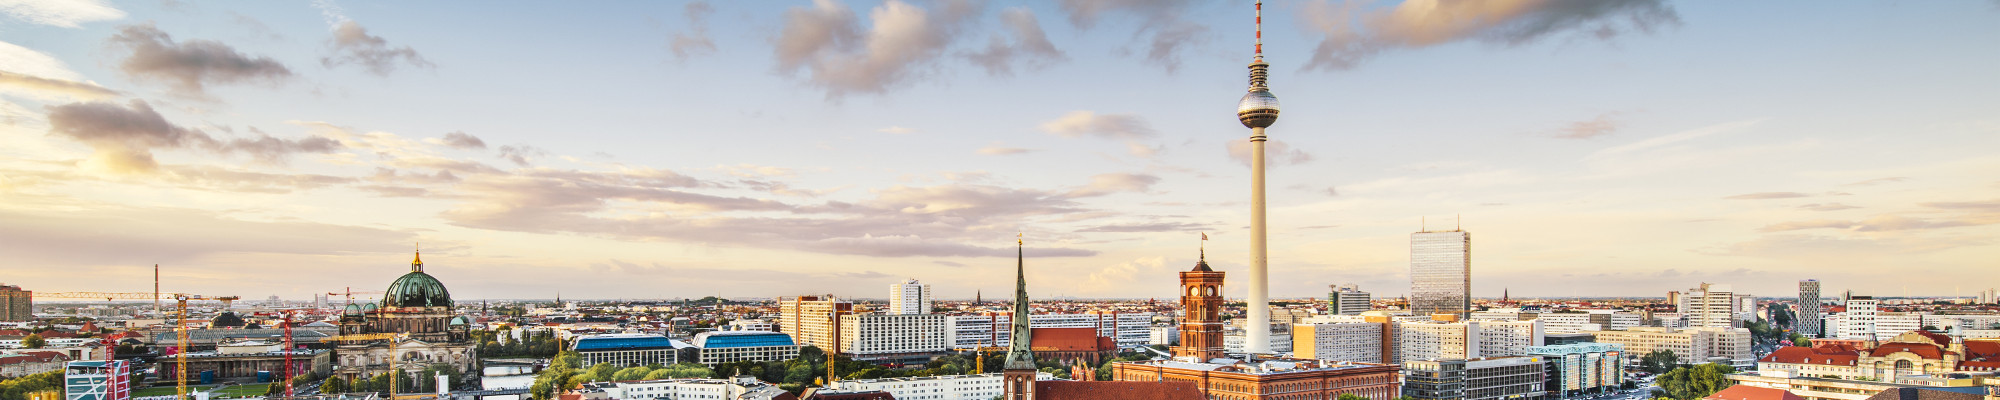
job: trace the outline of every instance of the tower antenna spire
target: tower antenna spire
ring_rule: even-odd
[[[1261,38],[1261,9],[1262,1],[1260,0],[1256,2],[1255,25],[1255,59],[1260,62],[1263,60],[1263,56]]]

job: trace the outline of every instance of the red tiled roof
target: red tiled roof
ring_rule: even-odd
[[[1954,341],[1948,336],[1933,332],[1922,330],[1911,331],[1916,333],[1930,340],[1930,344],[1938,345],[1942,346],[1951,344]]]
[[[1743,385],[1735,385],[1704,398],[1706,400],[1804,400],[1804,398],[1781,389],[1766,388]]]
[[[1032,328],[1031,347],[1039,348],[1050,347],[1055,348],[1059,351],[1088,351],[1093,352],[1106,350],[1110,348],[1102,345],[1109,340],[1099,340],[1098,329],[1089,327],[1082,327],[1078,328]]]
[[[810,399],[815,400],[894,400],[894,396],[888,392],[876,391],[868,392],[838,393],[828,394],[814,393]]]
[[[1830,346],[1825,348],[1817,347],[1812,348],[1800,347],[1783,347],[1762,358],[1759,362],[1824,365],[1850,366],[1855,365],[1859,355],[1856,351],[1844,348],[1844,346]]]
[[[1140,399],[1147,400],[1203,400],[1207,398],[1193,382],[1143,381],[1036,381],[1035,394],[1038,399],[1049,400],[1083,399],[1102,400]]]
[[[30,351],[0,356],[0,365],[7,365],[23,363],[42,363],[56,361],[65,361],[68,357],[62,353],[51,351]]]
[[[1882,345],[1870,351],[1870,357],[1883,357],[1900,352],[1907,352],[1912,353],[1924,359],[1942,359],[1945,351],[1936,345],[1924,344],[1894,343]]]

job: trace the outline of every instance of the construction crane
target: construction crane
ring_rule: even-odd
[[[120,300],[156,300],[164,296],[176,296],[180,293],[125,292],[36,292],[31,295],[38,298],[87,298],[92,299],[101,298],[107,301]],[[196,298],[202,300],[214,300],[221,301],[226,309],[231,307],[234,301],[241,298],[237,296],[220,296],[222,297]]]
[[[353,299],[354,295],[379,294],[384,294],[387,292],[381,291],[353,291],[350,286],[341,292],[328,292],[327,296],[344,296],[347,300],[346,304],[350,305],[353,304]]]
[[[362,342],[384,340],[390,340],[390,353],[392,358],[398,358],[396,350],[402,344],[398,339],[406,338],[406,334],[396,333],[369,333],[367,334],[351,334],[335,336],[323,339],[322,342]],[[392,400],[396,398],[398,376],[403,372],[396,366],[396,361],[392,360],[390,364],[390,376],[389,399]]]
[[[291,397],[295,395],[294,390],[293,378],[294,372],[293,354],[296,350],[293,334],[293,322],[292,317],[293,311],[281,311],[283,335],[284,362],[282,375],[285,383],[285,397]]]

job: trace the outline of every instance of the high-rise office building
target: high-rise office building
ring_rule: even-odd
[[[1821,332],[1822,322],[1820,299],[1820,282],[1814,279],[1799,280],[1799,295],[1793,324],[1795,332],[1811,338],[1818,338]]]
[[[1411,237],[1411,285],[1410,311],[1419,316],[1435,314],[1457,314],[1462,319],[1468,316],[1471,307],[1470,294],[1470,246],[1469,233],[1458,229],[1448,231],[1428,231],[1413,233]]]
[[[850,301],[838,299],[830,295],[816,296],[783,297],[779,299],[780,309],[780,331],[790,334],[799,345],[811,345],[823,350],[838,351],[837,341],[840,336],[836,322],[840,316],[853,313],[853,305]]]
[[[0,321],[28,321],[33,320],[32,309],[32,291],[24,290],[18,286],[8,285],[0,285]]]
[[[929,314],[933,307],[933,299],[930,285],[920,283],[915,279],[910,279],[903,282],[890,285],[890,308],[885,311],[889,314],[903,315],[914,314]]]
[[[1714,327],[1721,328],[1740,327],[1743,320],[1753,316],[1755,304],[1753,297],[1735,293],[1730,285],[1702,283],[1699,287],[1682,292],[1675,300],[1678,313],[1688,316],[1690,327]]]
[[[1370,293],[1359,290],[1357,285],[1351,283],[1343,285],[1333,285],[1328,297],[1328,313],[1334,315],[1356,315],[1372,309]]]

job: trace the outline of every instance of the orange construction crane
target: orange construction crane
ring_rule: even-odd
[[[329,296],[343,296],[347,298],[347,304],[353,304],[353,297],[356,295],[379,294],[384,294],[387,292],[381,291],[353,291],[350,286],[341,292],[331,292],[325,293]]]

